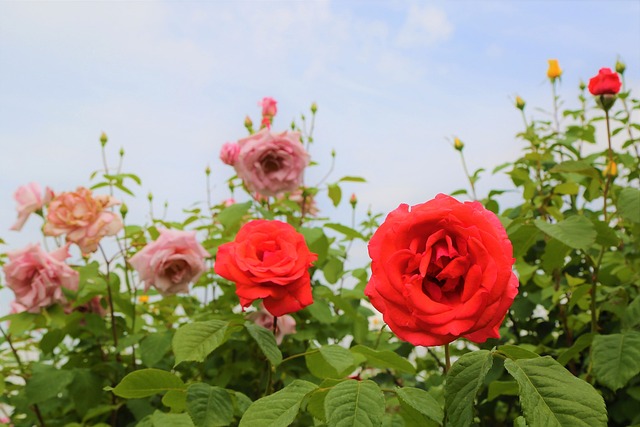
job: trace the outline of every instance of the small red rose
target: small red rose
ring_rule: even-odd
[[[588,87],[590,93],[595,96],[608,94],[613,95],[619,93],[622,84],[619,75],[609,68],[601,68],[596,76],[590,79]]]
[[[477,202],[462,203],[451,197],[440,194],[435,199],[415,206],[401,205],[389,215],[373,236],[369,244],[369,253],[372,260],[372,275],[364,291],[371,302],[383,315],[384,320],[398,337],[415,345],[429,346],[446,344],[461,336],[478,343],[490,338],[498,338],[500,326],[518,291],[518,280],[512,269],[513,262],[512,247],[505,230],[496,216]]]
[[[280,316],[297,311],[313,303],[311,289],[309,269],[318,256],[309,251],[303,236],[290,224],[274,220],[254,220],[244,225],[239,231],[234,241],[219,246],[214,270],[217,274],[236,283],[236,292],[243,308],[250,306],[256,299],[263,299],[264,307],[274,316]]]

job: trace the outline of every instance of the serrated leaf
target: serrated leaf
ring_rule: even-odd
[[[493,359],[491,352],[487,350],[481,350],[469,353],[460,357],[452,366],[447,375],[444,391],[445,399],[445,411],[447,418],[452,425],[458,427],[465,427],[471,425],[473,418],[473,406],[476,395],[483,383],[485,377],[492,365]]]
[[[325,413],[328,426],[335,427],[360,426],[380,426],[382,417],[384,413],[385,404],[383,392],[376,383],[370,380],[360,381],[349,379],[334,386],[328,393],[324,401]]]
[[[640,372],[640,332],[634,331],[627,331],[619,334],[603,335],[598,335],[593,338],[592,348],[593,366],[593,370],[597,381],[615,391],[625,385],[632,378]]]
[[[519,386],[520,401],[527,424],[531,427],[561,427],[565,426],[578,427],[607,426],[607,414],[603,398],[598,393],[591,385],[577,378],[549,356],[532,359],[522,359],[515,361],[509,359],[505,360],[505,368],[515,379]]]
[[[305,355],[305,359],[307,367],[312,375],[322,379],[327,378],[341,378],[353,370],[355,366],[355,360],[351,352],[347,349],[338,345],[327,345],[319,348],[317,352],[310,352]]]
[[[186,390],[168,390],[162,398],[162,404],[167,407],[170,408],[172,413],[181,413],[185,411],[186,407],[186,401],[187,395]]]
[[[196,427],[211,427],[226,426],[230,425],[234,415],[233,406],[229,393],[224,389],[220,387],[216,387],[203,383],[195,383],[190,385],[187,391],[187,399],[186,403],[188,413]]]
[[[407,360],[393,351],[386,350],[378,351],[362,345],[357,345],[348,349],[353,353],[358,353],[364,355],[369,365],[376,368],[385,369],[393,369],[404,372],[411,373],[415,373],[415,367]]]
[[[182,380],[172,373],[158,369],[151,368],[135,371],[127,374],[117,386],[111,391],[118,396],[130,399],[146,397],[172,390],[183,390],[185,386]]]
[[[622,320],[623,329],[630,329],[635,327],[640,324],[640,296],[638,296],[626,307]]]
[[[427,392],[421,389],[410,387],[402,387],[395,390],[397,395],[400,400],[419,412],[423,415],[439,424],[442,424],[444,417],[444,412],[439,403]]]
[[[152,367],[162,360],[171,348],[172,335],[170,331],[164,331],[162,332],[154,333],[147,336],[140,342],[139,350],[140,357],[143,363],[148,367]]]
[[[182,326],[176,331],[172,341],[172,346],[175,356],[175,366],[184,361],[193,361],[202,362],[214,350],[226,341],[226,333],[229,323],[219,320],[209,320],[209,321],[189,323]]]
[[[294,421],[298,413],[301,404],[305,396],[317,388],[317,385],[303,380],[293,380],[293,382],[278,392],[262,398],[252,403],[245,412],[240,422],[239,427],[287,427]]]
[[[86,414],[88,410],[97,406],[101,403],[103,394],[102,389],[104,379],[87,368],[75,368],[73,372],[73,380],[68,386],[69,393],[78,412],[82,417]]]
[[[554,238],[568,246],[577,249],[588,249],[595,241],[597,234],[592,223],[586,217],[575,215],[554,224],[551,224],[541,219],[536,219],[534,222],[536,227],[546,234]]]
[[[156,410],[150,418],[151,424],[154,427],[195,427],[188,414],[182,413],[184,414],[177,414],[165,413]]]
[[[497,350],[503,353],[512,359],[522,359],[535,358],[540,356],[538,354],[520,347],[513,345],[502,345],[497,348]]]
[[[31,404],[35,404],[57,396],[61,392],[66,389],[67,385],[72,382],[74,377],[73,372],[66,370],[62,370],[51,366],[38,364],[33,367],[33,375],[27,381],[25,385],[25,394],[27,401]]]
[[[276,342],[273,332],[254,323],[246,322],[245,327],[251,336],[256,342],[264,354],[273,366],[278,366],[282,361],[282,354]]]
[[[635,223],[640,223],[640,190],[630,187],[626,187],[619,192],[617,203],[618,213],[625,219]]]
[[[518,384],[514,381],[492,381],[488,386],[487,400],[490,401],[494,400],[497,397],[505,395],[512,396],[518,395]]]

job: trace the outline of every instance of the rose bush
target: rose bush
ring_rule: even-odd
[[[66,241],[77,244],[82,252],[86,254],[96,251],[99,242],[103,237],[116,235],[123,228],[123,223],[118,215],[107,209],[120,203],[114,197],[103,195],[93,196],[91,190],[80,186],[75,192],[64,192],[57,195],[50,202],[43,231],[45,235],[54,236],[65,234]]]
[[[39,244],[30,244],[26,248],[7,253],[9,261],[3,268],[8,287],[15,293],[14,308],[18,311],[24,310],[35,313],[42,309],[58,303],[66,303],[66,298],[63,292],[63,288],[74,292],[78,289],[79,277],[78,273],[64,262],[70,255],[68,251],[68,244],[50,253],[43,251]]]
[[[290,225],[281,221],[253,220],[242,226],[233,242],[225,243],[219,247],[214,268],[216,273],[236,283],[236,293],[240,299],[241,307],[247,307],[255,300],[262,299],[265,309],[274,316],[280,316],[298,311],[313,303],[310,281],[309,269],[318,256],[309,251],[303,236]]]
[[[299,132],[286,131],[279,133],[273,133],[266,128],[256,133],[238,141],[239,149],[237,160],[233,165],[239,177],[243,180],[249,191],[258,193],[264,196],[275,196],[281,193],[295,190],[302,184],[303,172],[309,161],[309,156],[301,142]]]
[[[204,259],[210,255],[197,241],[195,232],[165,229],[159,229],[160,236],[154,242],[150,243],[132,257],[128,262],[137,270],[141,280],[145,282],[145,292],[152,286],[164,295],[189,291],[189,284],[197,281],[206,268]]]
[[[369,244],[369,253],[372,260],[372,275],[365,291],[371,302],[383,315],[385,321],[398,337],[415,345],[428,346],[446,344],[461,336],[475,342],[484,342],[488,338],[499,338],[498,330],[517,293],[518,280],[512,270],[514,261],[511,244],[503,227],[497,217],[477,202],[460,203],[453,198],[440,194],[434,199],[422,204],[413,206],[403,205],[392,211],[374,234]]]

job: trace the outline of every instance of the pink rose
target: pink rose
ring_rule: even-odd
[[[277,101],[270,97],[265,97],[260,101],[258,102],[258,106],[262,107],[262,117],[274,117],[277,113]]]
[[[277,318],[277,321],[275,337],[277,344],[280,345],[285,335],[296,333],[296,321],[291,315],[284,315]],[[253,312],[247,315],[247,319],[252,321],[256,324],[269,330],[273,330],[274,316],[267,311],[261,303],[259,311]]]
[[[229,199],[225,199],[222,203],[225,207],[228,207],[234,205],[236,202],[234,198],[227,198]]]
[[[66,299],[62,291],[63,287],[76,292],[78,287],[79,277],[78,272],[69,267],[64,260],[70,256],[66,245],[50,253],[43,252],[39,244],[30,244],[24,249],[8,253],[9,262],[3,267],[8,287],[12,289],[16,296],[12,309],[19,311],[39,312],[40,308],[51,306],[56,303],[65,303]]]
[[[46,187],[43,197],[40,185],[34,182],[33,182],[26,185],[19,187],[14,194],[14,198],[17,203],[16,209],[18,212],[18,218],[15,224],[10,228],[11,230],[20,231],[27,220],[30,214],[41,210],[45,204],[49,202],[53,196],[53,191],[48,187]]]
[[[152,285],[163,294],[175,294],[181,292],[188,292],[188,286],[190,282],[196,282],[206,268],[204,260],[209,254],[196,240],[196,233],[187,231],[160,229],[160,235],[156,241],[150,243],[132,257],[129,262],[136,270],[145,284],[145,292]]]
[[[287,131],[276,134],[272,133],[266,128],[254,134],[238,141],[240,149],[237,161],[234,165],[236,172],[251,192],[257,192],[264,196],[274,196],[283,192],[296,190],[302,184],[303,172],[309,161],[309,156],[300,141],[300,133]]]
[[[56,236],[66,233],[66,241],[76,243],[84,254],[96,251],[98,244],[103,237],[117,234],[124,226],[119,216],[106,209],[120,203],[112,197],[104,195],[94,197],[89,189],[80,186],[75,192],[65,192],[58,195],[51,201],[48,209],[47,220],[43,230],[45,235]]]
[[[240,146],[235,143],[226,142],[222,147],[219,156],[223,163],[232,166],[236,163],[240,150]]]

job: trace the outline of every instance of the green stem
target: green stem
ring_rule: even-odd
[[[449,342],[448,343],[444,345],[445,357],[445,369],[444,371],[445,375],[448,373],[451,367]]]
[[[474,182],[470,174],[469,173],[466,163],[462,150],[459,150],[465,175],[469,181],[472,192],[473,200],[477,200],[477,196],[476,194]]]

